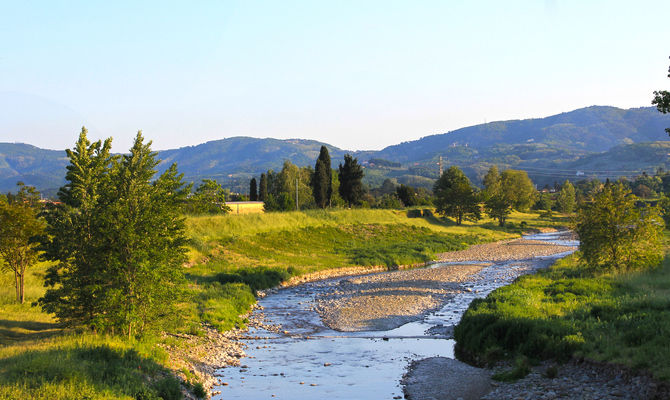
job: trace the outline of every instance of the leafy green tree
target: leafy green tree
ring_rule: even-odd
[[[653,207],[642,209],[636,207],[636,197],[620,183],[606,185],[601,192],[596,195],[592,203],[586,204],[578,210],[576,231],[580,238],[580,250],[582,259],[591,267],[600,270],[626,271],[653,266],[659,263],[663,256],[662,239],[662,233],[664,225],[657,208]]]
[[[574,186],[569,182],[571,181],[566,180],[563,185],[558,195],[557,200],[559,210],[563,213],[572,213],[576,206],[576,194]]]
[[[226,191],[217,181],[209,179],[203,179],[201,184],[197,187],[195,191],[188,201],[188,211],[197,214],[224,214],[230,212],[231,210],[225,203],[226,195]]]
[[[663,90],[659,91],[654,91],[654,98],[651,105],[656,105],[657,109],[662,113],[667,114],[665,113],[670,113],[670,92]],[[670,127],[664,130],[670,135]],[[670,79],[670,67],[667,74]]]
[[[249,200],[252,201],[257,201],[258,197],[257,182],[255,177],[253,177],[250,182],[250,191]]]
[[[82,127],[78,140],[73,149],[65,150],[70,162],[66,169],[66,183],[58,192],[59,203],[47,204],[44,216],[46,223],[46,233],[41,240],[42,258],[56,263],[48,269],[45,279],[46,294],[38,300],[44,311],[55,314],[59,320],[69,326],[84,325],[94,330],[103,326],[102,317],[106,311],[104,295],[109,283],[105,281],[104,266],[100,258],[99,250],[107,244],[105,233],[100,231],[98,210],[101,193],[110,189],[109,174],[117,158],[111,155],[111,139],[92,143],[88,140],[86,127]]]
[[[525,171],[513,170],[506,170],[501,173],[501,189],[506,193],[509,200],[511,200],[513,208],[520,211],[526,211],[534,204],[538,196],[537,192],[532,181],[530,179]]]
[[[504,226],[507,218],[513,209],[524,211],[531,207],[534,203],[537,197],[537,193],[532,182],[528,177],[526,171],[506,170],[499,174],[497,168],[494,166],[489,169],[484,179],[485,188],[483,192],[484,206],[486,212],[490,217],[498,220],[500,226]]]
[[[663,196],[660,200],[658,205],[659,207],[666,226],[670,226],[670,197],[666,196]]]
[[[403,204],[395,194],[383,194],[376,203],[376,208],[387,209],[397,209],[402,208]]]
[[[139,131],[133,146],[111,173],[111,190],[105,191],[100,203],[100,224],[109,244],[102,250],[103,262],[110,287],[106,296],[108,311],[105,317],[111,328],[132,337],[161,326],[163,321],[171,319],[176,315],[175,304],[182,297],[184,278],[181,266],[186,260],[186,242],[185,225],[181,206],[186,198],[190,188],[182,183],[183,175],[178,173],[175,163],[152,182],[159,161],[150,148],[151,142],[145,143]]]
[[[39,193],[32,187],[27,187],[20,182],[18,194],[12,198],[12,203],[4,196],[0,196],[0,267],[4,270],[11,270],[14,274],[14,281],[17,302],[23,304],[25,299],[24,292],[24,281],[26,270],[37,261],[38,257],[37,245],[34,239],[44,231],[44,223],[38,216],[38,207]]]
[[[268,185],[266,175],[265,173],[262,173],[260,177],[259,187],[258,198],[259,201],[266,201],[267,196],[268,192]]]
[[[332,183],[332,177],[331,160],[326,146],[321,146],[320,153],[315,164],[314,173],[312,181],[312,186],[313,196],[317,206],[320,208],[324,208],[331,205],[331,197],[333,192]]]
[[[409,207],[414,206],[419,204],[419,200],[417,196],[416,189],[412,187],[407,185],[402,184],[396,188],[396,194],[405,207]]]
[[[154,180],[158,161],[139,131],[129,154],[120,159],[109,155],[110,140],[91,144],[83,131],[74,150],[69,152],[70,164],[68,182],[62,189],[59,196],[64,202],[46,211],[49,235],[44,238],[45,257],[59,263],[50,269],[46,283],[50,287],[39,302],[46,311],[55,313],[58,318],[69,325],[84,325],[97,330],[123,334],[133,337],[160,326],[177,315],[174,305],[182,296],[183,276],[181,266],[186,259],[186,240],[184,220],[181,214],[190,187],[184,184],[174,164]]]
[[[350,207],[360,204],[365,193],[362,182],[364,174],[362,167],[358,163],[357,159],[348,154],[344,155],[344,165],[339,164],[339,171],[338,176],[340,185],[339,186],[339,193],[342,198]]]
[[[436,182],[433,189],[436,199],[435,203],[437,212],[455,218],[457,225],[461,225],[463,218],[468,216],[474,219],[481,219],[481,211],[478,202],[477,194],[469,179],[465,175],[457,166],[451,166]]]

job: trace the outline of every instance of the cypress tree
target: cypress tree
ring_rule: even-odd
[[[268,190],[267,178],[265,173],[262,173],[260,177],[260,182],[259,186],[258,199],[260,201],[265,201],[267,200]]]
[[[314,199],[318,207],[323,208],[330,205],[332,194],[332,177],[331,160],[326,146],[321,146],[320,153],[315,164],[314,173],[312,180],[312,190]]]
[[[253,177],[250,182],[250,196],[249,194],[250,201],[257,201],[258,199],[257,186],[256,178],[254,177]]]
[[[360,204],[364,191],[362,183],[362,179],[364,175],[362,168],[358,163],[357,159],[348,154],[344,155],[344,165],[339,164],[339,171],[338,175],[340,184],[339,189],[340,196],[351,206]]]

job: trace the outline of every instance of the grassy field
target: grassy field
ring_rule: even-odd
[[[176,331],[199,334],[200,323],[207,322],[222,330],[244,325],[244,316],[255,301],[254,291],[276,285],[291,276],[317,270],[353,265],[393,265],[425,261],[438,252],[465,247],[472,243],[518,237],[522,221],[529,227],[541,227],[566,223],[559,219],[549,220],[538,218],[537,214],[513,214],[509,228],[501,229],[490,219],[458,227],[448,221],[432,217],[409,218],[406,211],[376,210],[335,210],[269,214],[235,215],[208,217],[189,217],[187,222],[192,245],[190,251],[191,261],[185,272],[189,282],[189,298],[180,305],[184,321]],[[47,265],[41,264],[31,268],[26,279],[26,305],[15,304],[12,275],[0,274],[0,399],[61,399],[82,398],[109,399],[178,399],[180,385],[171,372],[180,367],[171,364],[167,353],[159,347],[159,343],[182,346],[178,339],[147,338],[132,342],[118,338],[64,329],[49,315],[30,305],[44,293],[43,280]]]
[[[647,370],[660,380],[670,380],[670,347],[667,340],[670,335],[670,256],[655,270],[621,275],[596,275],[586,270],[578,264],[577,257],[573,255],[558,262],[555,266],[531,276],[523,276],[513,284],[496,290],[486,298],[473,302],[455,331],[457,356],[461,359],[479,365],[491,364],[500,359],[512,360],[527,356],[532,362],[540,359],[551,359],[562,361],[575,357],[623,365],[634,370]]]

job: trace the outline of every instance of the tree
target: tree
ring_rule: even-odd
[[[463,218],[467,216],[477,220],[481,217],[481,213],[476,192],[470,181],[460,169],[455,166],[451,166],[448,170],[444,172],[434,185],[433,191],[436,197],[436,212],[456,218],[457,225],[461,225]]]
[[[28,187],[19,182],[19,190],[17,195],[13,197],[11,202],[4,196],[0,196],[0,266],[4,270],[11,270],[14,274],[14,281],[17,302],[24,304],[24,281],[27,268],[37,261],[38,255],[37,245],[34,239],[43,232],[44,226],[43,221],[37,217],[38,211],[37,207],[39,195],[33,187]]]
[[[574,186],[569,182],[571,181],[566,180],[561,189],[558,195],[557,200],[559,210],[563,213],[572,213],[576,205],[576,194]]]
[[[505,170],[500,174],[501,182],[501,189],[506,192],[508,197],[512,204],[513,208],[519,211],[526,211],[534,204],[538,196],[533,183],[530,179],[525,171],[515,170]]]
[[[485,189],[483,195],[485,212],[491,217],[498,220],[500,226],[504,226],[507,217],[511,212],[513,208],[522,211],[527,209],[532,206],[537,197],[537,193],[532,182],[528,177],[526,171],[506,170],[499,174],[496,167],[492,166],[487,173],[484,179]]]
[[[663,90],[659,91],[654,91],[654,98],[652,101],[652,105],[656,105],[658,110],[662,113],[667,114],[665,113],[670,113],[670,92]],[[670,127],[664,130],[670,135]],[[668,70],[668,76],[670,79],[670,67]]]
[[[257,201],[258,199],[257,184],[256,179],[257,178],[253,177],[250,182],[250,193],[249,197],[250,201]]]
[[[265,173],[262,173],[260,177],[259,187],[258,200],[261,201],[266,201],[268,192],[268,185],[266,175]]]
[[[405,207],[409,207],[417,205],[419,202],[416,192],[416,189],[412,187],[407,185],[402,184],[396,188],[396,194]]]
[[[635,204],[637,199],[633,194],[620,183],[607,185],[597,194],[592,202],[583,206],[578,212],[577,218],[578,222],[576,230],[580,238],[580,250],[582,259],[591,267],[600,270],[610,270],[621,271],[638,269],[655,265],[659,263],[663,255],[662,242],[663,221],[656,207],[637,208]]]
[[[339,186],[339,192],[341,197],[350,207],[360,204],[363,197],[364,191],[362,183],[362,179],[364,175],[363,169],[358,163],[357,159],[348,154],[344,155],[344,165],[339,164],[339,171],[338,176],[340,185]]]
[[[217,214],[221,213],[225,214],[232,210],[225,204],[226,191],[217,181],[209,179],[203,179],[201,184],[198,186],[188,202],[188,211],[197,214]]]
[[[111,156],[111,139],[91,143],[87,138],[87,130],[83,126],[73,150],[65,150],[70,162],[66,169],[66,183],[58,192],[59,203],[47,204],[44,214],[46,222],[46,234],[41,239],[42,258],[56,263],[48,269],[45,279],[46,293],[38,301],[44,311],[55,314],[66,326],[85,325],[94,330],[103,327],[102,317],[106,311],[104,296],[109,283],[105,281],[104,269],[98,249],[103,248],[107,242],[104,233],[100,231],[98,221],[98,210],[101,193],[105,190],[110,190],[109,174],[117,157]]]
[[[312,189],[315,202],[318,207],[323,208],[331,204],[331,198],[333,190],[332,185],[332,177],[331,160],[326,146],[321,146],[320,153],[315,164],[314,173],[312,181]]]
[[[63,322],[69,325],[82,325],[114,333],[122,332],[131,338],[161,326],[163,322],[176,317],[175,304],[182,295],[183,275],[180,267],[186,259],[186,243],[185,226],[181,211],[191,186],[185,185],[174,164],[155,180],[156,155],[139,132],[129,153],[122,158],[110,157],[108,151],[111,142],[89,144],[83,130],[74,151],[68,152],[70,159],[66,184],[58,195],[64,202],[46,211],[49,234],[44,239],[45,258],[59,262],[49,270],[46,283],[49,288],[39,302],[45,311],[54,313]],[[92,179],[78,179],[85,175]]]

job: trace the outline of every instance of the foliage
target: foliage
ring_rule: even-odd
[[[378,198],[375,204],[375,208],[390,209],[398,209],[404,206],[396,194],[385,194]]]
[[[436,212],[456,218],[457,225],[461,225],[464,217],[469,217],[476,220],[481,218],[481,213],[476,192],[470,181],[457,166],[451,166],[436,182],[433,189],[436,199]]]
[[[201,184],[196,189],[192,196],[186,201],[186,211],[191,214],[212,214],[227,213],[232,210],[225,204],[227,191],[215,180],[207,179],[203,179]]]
[[[339,193],[342,198],[349,206],[349,207],[360,204],[364,193],[364,189],[362,183],[362,179],[364,175],[363,169],[358,163],[357,159],[348,154],[344,155],[344,165],[340,164],[338,177],[340,182]]]
[[[660,268],[640,272],[617,275],[594,274],[580,266],[577,256],[570,256],[558,262],[553,266],[534,275],[523,276],[510,285],[496,290],[485,298],[473,301],[455,330],[456,354],[459,359],[479,365],[492,364],[501,359],[513,360],[523,355],[533,360],[553,359],[563,361],[574,357],[602,361],[635,369],[646,369],[659,379],[670,380],[670,351],[666,339],[670,332],[670,259],[666,259]]]
[[[659,91],[654,91],[654,98],[651,105],[655,105],[660,112],[664,114],[670,113],[670,92],[663,90]],[[670,127],[666,128],[666,132],[670,135]],[[670,79],[670,67],[667,74]]]
[[[576,231],[580,238],[580,249],[582,257],[589,266],[601,270],[632,270],[656,265],[662,257],[663,253],[661,245],[662,233],[664,224],[656,207],[648,207],[642,210],[636,207],[636,197],[618,183],[611,185],[606,185],[600,193],[596,195],[593,202],[585,205],[578,211]]]
[[[60,197],[62,204],[52,207],[46,214],[49,236],[44,238],[45,258],[57,262],[49,271],[46,282],[50,288],[39,301],[45,311],[53,313],[62,321],[70,325],[83,325],[98,330],[125,334],[130,337],[158,328],[166,321],[175,316],[174,305],[181,297],[183,276],[181,265],[185,260],[185,247],[184,219],[179,215],[188,191],[174,165],[152,182],[158,160],[139,132],[129,153],[120,160],[109,156],[111,141],[90,143],[83,129],[74,150],[68,153],[70,160],[68,184],[62,188]]]
[[[9,200],[5,196],[0,197],[0,269],[13,271],[14,277],[14,284],[16,291],[16,302],[23,303],[25,298],[24,283],[27,268],[37,262],[38,252],[34,238],[42,234],[44,227],[43,221],[37,217],[39,195],[32,187],[28,187],[19,182],[19,192]]]
[[[326,146],[321,146],[320,153],[315,165],[313,178],[312,179],[312,186],[313,196],[316,204],[320,209],[330,205],[333,191],[332,182],[332,177],[331,160]]]
[[[250,180],[249,199],[251,201],[258,201],[258,197],[257,182],[255,177],[254,177]]]
[[[419,204],[419,200],[416,191],[416,189],[412,187],[407,185],[402,184],[396,188],[396,194],[405,207],[411,207]]]
[[[262,173],[260,177],[258,196],[258,200],[261,201],[265,201],[267,198],[268,191],[267,182],[267,178],[265,173]]]
[[[537,196],[537,192],[525,171],[506,170],[499,174],[496,167],[492,166],[487,173],[484,179],[485,188],[483,192],[484,204],[486,213],[491,217],[497,219],[501,227],[505,225],[507,217],[513,209],[521,211],[526,210],[532,206]]]
[[[567,179],[562,186],[561,190],[558,195],[557,200],[559,210],[563,213],[572,213],[576,206],[576,195],[574,186]]]

